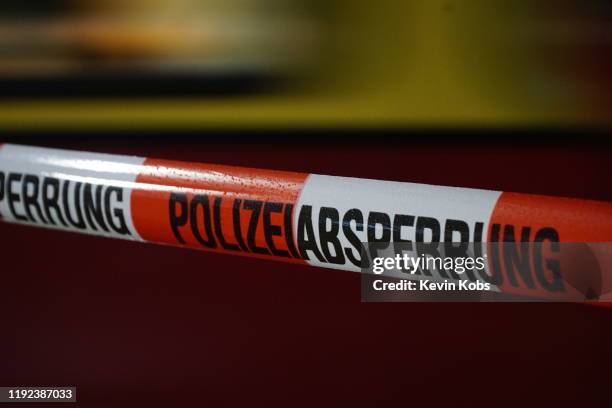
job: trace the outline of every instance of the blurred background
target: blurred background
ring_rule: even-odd
[[[280,262],[68,233],[0,222],[0,319],[5,336],[0,340],[0,385],[75,385],[80,406],[91,407],[134,406],[159,407],[185,406],[246,407],[258,402],[283,407],[349,406],[353,408],[415,406],[491,406],[492,400],[503,406],[611,407],[610,378],[592,367],[612,362],[612,309],[582,304],[560,303],[360,303],[361,274]],[[559,132],[393,132],[349,131],[263,131],[170,133],[78,132],[79,137],[62,132],[33,136],[20,134],[7,141],[39,146],[368,178],[464,186],[612,201],[609,176],[612,172],[612,150],[606,138]]]
[[[4,0],[0,6],[0,128],[43,127],[186,127],[355,126],[476,127],[502,126],[607,127],[612,123],[612,77],[608,74],[612,66],[612,3],[604,0],[515,0],[511,1],[381,0],[375,3],[363,0],[132,0],[42,0],[35,2]]]

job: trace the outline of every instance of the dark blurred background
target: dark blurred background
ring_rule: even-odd
[[[610,126],[612,100],[610,72],[612,49],[612,3],[602,0],[515,0],[511,1],[383,0],[373,3],[361,0],[136,0],[49,0],[34,2],[4,1],[0,7],[0,128],[48,127],[183,128],[322,126],[423,126],[427,127],[546,126]]]
[[[576,304],[360,303],[360,274],[237,257],[4,224],[0,226],[2,247],[3,283],[0,290],[0,315],[6,337],[0,343],[0,384],[76,385],[81,406],[141,405],[154,406],[209,404],[231,406],[260,403],[296,406],[330,405],[393,406],[400,404],[433,404],[605,406],[610,403],[610,378],[597,367],[610,362],[612,337],[610,308]],[[271,130],[242,132],[95,133],[85,136],[54,133],[20,134],[4,140],[36,145],[327,174],[476,187],[612,201],[608,175],[612,173],[611,147],[603,135],[553,130],[437,132],[343,130],[339,131]]]
[[[96,0],[4,1],[0,6],[0,142],[297,171],[552,195],[612,201],[611,87],[612,5],[606,1],[559,1],[326,0]],[[597,406],[611,405],[611,381],[604,371],[612,356],[611,309],[577,304],[361,304],[359,274],[0,224],[2,275],[0,310],[4,339],[0,341],[0,385],[76,385],[80,406],[242,405],[260,403],[295,406],[331,405],[394,406],[408,403]]]

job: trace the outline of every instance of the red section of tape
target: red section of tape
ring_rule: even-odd
[[[291,262],[305,262],[299,257],[293,234],[293,214],[296,202],[304,184],[307,174],[161,160],[147,159],[144,164],[145,170],[135,179],[139,187],[132,192],[131,201],[133,223],[140,236],[147,241],[261,257],[276,257]]]
[[[592,291],[594,297],[606,295],[612,288],[609,272],[612,267],[612,251],[609,244],[612,240],[612,204],[600,202],[514,193],[502,193],[491,217],[489,229],[489,242],[502,242],[506,244],[490,244],[488,252],[491,269],[495,274],[496,285],[502,292],[548,298],[566,298],[574,296],[579,300]],[[521,246],[521,242],[539,243]],[[507,245],[510,241],[517,245]]]
[[[560,242],[612,242],[612,204],[603,202],[513,193],[502,193],[496,205],[490,221],[489,234],[490,238],[494,224],[498,224],[502,226],[511,225],[520,229],[527,227],[531,228],[530,237],[534,238],[537,232],[545,228],[554,228],[558,233]],[[515,231],[518,235],[520,231]]]

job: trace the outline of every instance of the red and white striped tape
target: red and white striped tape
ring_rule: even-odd
[[[0,149],[0,214],[4,221],[99,235],[288,261],[322,267],[359,271],[362,265],[360,242],[412,241],[417,242],[489,242],[493,241],[612,242],[612,203],[451,187],[319,175],[51,149],[5,144]]]

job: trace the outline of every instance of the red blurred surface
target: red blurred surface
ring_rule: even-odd
[[[484,404],[604,406],[611,403],[610,376],[603,372],[612,359],[611,309],[575,304],[361,304],[359,274],[150,245],[2,224],[0,228],[3,270],[0,297],[2,327],[0,385],[76,385],[78,400],[84,406],[135,405],[250,405],[264,401],[274,405],[299,406],[325,405],[392,406],[433,402],[453,405],[470,401]],[[258,142],[261,135],[245,138],[222,137],[218,142],[139,137],[36,139],[28,142],[58,147],[267,168],[580,197],[612,201],[610,146],[577,138],[534,143],[529,137],[474,138],[460,143],[447,138],[420,140],[396,138],[381,144],[375,134],[361,141],[349,134],[332,143],[300,133]]]

